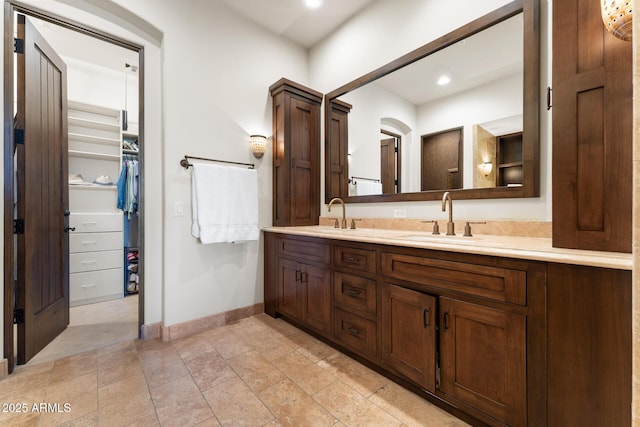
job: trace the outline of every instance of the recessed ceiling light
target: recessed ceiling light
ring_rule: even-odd
[[[305,1],[305,5],[310,8],[317,8],[321,6],[323,2],[323,0],[303,0]]]
[[[437,84],[442,86],[445,85],[449,84],[451,80],[448,76],[444,75],[445,76],[442,76],[438,79]]]

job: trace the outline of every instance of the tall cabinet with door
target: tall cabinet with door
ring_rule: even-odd
[[[320,207],[320,107],[323,94],[284,78],[270,86],[270,93],[273,99],[273,224],[279,226],[317,225],[319,223]]]

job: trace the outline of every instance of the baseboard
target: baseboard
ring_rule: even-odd
[[[0,360],[0,380],[1,380],[7,377],[9,373],[8,372],[8,359],[5,358],[5,359]]]
[[[159,323],[148,325],[143,325],[143,339],[161,338],[165,342],[172,341],[202,332],[206,330],[218,327],[264,312],[264,303],[259,303],[253,305],[188,321],[167,326],[163,324]],[[146,330],[148,326],[148,336]]]
[[[145,340],[154,339],[160,338],[161,334],[161,325],[160,321],[155,323],[142,325],[141,330],[141,339]]]

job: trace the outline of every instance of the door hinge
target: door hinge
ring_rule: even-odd
[[[24,48],[25,44],[24,39],[16,38],[14,38],[14,53],[23,54],[24,52]]]
[[[23,324],[25,319],[25,314],[24,309],[20,308],[14,308],[13,321],[14,324]]]
[[[24,145],[25,137],[25,133],[24,129],[14,129],[14,144],[19,144]]]
[[[22,219],[14,219],[14,234],[24,234],[25,229],[24,228],[24,220]]]

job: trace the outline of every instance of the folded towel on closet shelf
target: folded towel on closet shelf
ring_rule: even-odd
[[[355,187],[355,192],[357,196],[368,195],[373,195],[382,194],[382,185],[380,182],[376,182],[363,180],[357,180]]]
[[[258,240],[259,236],[258,217],[258,179],[256,170],[237,167],[212,164],[194,163],[192,177],[192,235],[200,239],[203,244],[212,243],[228,243]]]

